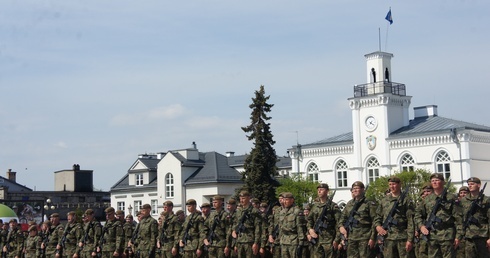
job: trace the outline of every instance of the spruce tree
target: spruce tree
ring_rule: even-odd
[[[279,184],[274,178],[277,174],[277,169],[276,165],[277,159],[276,153],[273,147],[275,143],[270,127],[270,123],[268,121],[272,118],[267,115],[271,110],[274,105],[267,102],[271,96],[265,96],[264,86],[262,84],[259,91],[255,91],[255,96],[252,100],[252,104],[248,106],[252,109],[251,116],[251,124],[241,129],[247,134],[248,141],[253,141],[253,147],[244,164],[245,171],[242,178],[245,182],[244,189],[248,190],[256,198],[264,202],[271,202],[276,200],[275,189]]]

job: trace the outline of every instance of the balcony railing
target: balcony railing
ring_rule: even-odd
[[[370,83],[358,85],[354,86],[354,97],[361,97],[371,95],[386,93],[390,93],[394,95],[405,96],[406,96],[406,86],[403,84],[392,82],[376,82],[374,83]]]

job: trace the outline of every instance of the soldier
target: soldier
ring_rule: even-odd
[[[170,258],[176,256],[178,253],[178,235],[182,226],[182,224],[178,222],[178,218],[173,212],[173,202],[169,201],[165,201],[163,205],[163,210],[166,215],[163,221],[162,228],[159,229],[159,234],[157,242],[157,248],[161,248],[162,252],[161,258]]]
[[[388,179],[388,183],[390,192],[380,201],[374,221],[374,225],[378,234],[385,240],[379,244],[383,246],[383,254],[385,258],[394,257],[414,257],[413,247],[415,227],[413,222],[414,206],[410,197],[406,196],[403,201],[399,200],[402,193],[401,187],[401,180],[397,177],[393,176]],[[389,225],[383,225],[388,216],[392,216],[394,222]],[[390,214],[393,208],[395,209],[394,213]],[[383,228],[383,226],[387,226],[390,228]]]
[[[305,224],[306,224],[305,218],[303,213],[301,209],[294,205],[294,197],[292,193],[287,192],[283,194],[284,209],[280,213],[279,231],[281,232],[280,238],[281,248],[281,256],[287,258],[301,258],[302,252],[301,248],[306,240]]]
[[[21,230],[19,230],[17,219],[11,219],[9,223],[10,230],[7,236],[5,244],[2,249],[2,251],[8,258],[21,257],[23,250],[24,239],[25,239],[24,235]]]
[[[464,237],[465,241],[465,257],[490,257],[490,236],[489,232],[490,226],[490,200],[487,196],[483,195],[479,198],[480,193],[481,181],[478,177],[470,177],[467,181],[469,193],[461,199],[461,204],[463,211],[465,222],[463,225],[463,236],[460,236],[460,239]],[[476,205],[472,212],[471,208],[472,205]],[[471,218],[475,219],[472,222]],[[467,225],[465,229],[465,225]]]
[[[124,225],[123,226],[124,242],[125,244],[131,242],[132,237],[136,226],[133,220],[133,216],[130,214],[126,216]],[[132,256],[132,251],[131,247],[126,247],[123,253],[122,257],[124,258]]]
[[[200,257],[202,253],[201,246],[202,248],[202,241],[205,237],[203,228],[204,226],[203,222],[203,218],[200,213],[196,210],[197,202],[193,199],[189,199],[186,203],[186,208],[189,213],[184,222],[182,226],[183,230],[181,232],[179,236],[179,247],[181,248],[183,257],[187,258],[196,257]]]
[[[230,226],[227,235],[227,244],[230,248],[230,258],[236,258],[237,254],[235,250],[236,243],[233,237],[232,236],[233,225],[235,224],[236,220],[236,216],[237,204],[235,199],[231,198],[230,198],[226,204],[226,208],[228,212],[227,220],[231,221],[230,222]]]
[[[41,237],[37,234],[38,232],[37,226],[34,225],[30,226],[28,230],[30,235],[26,238],[24,246],[24,250],[25,258],[36,258],[41,257],[40,251],[41,247]]]
[[[416,226],[414,222],[415,232],[415,238],[414,242],[416,243],[415,249],[416,257],[419,258],[427,258],[428,256],[428,243],[425,241],[420,241],[420,231]],[[432,187],[430,183],[426,183],[422,188],[420,192],[421,199],[423,200],[426,196],[430,195],[433,191]],[[417,206],[420,205],[420,201],[417,205]]]
[[[41,230],[40,234],[39,234],[41,238],[40,255],[39,257],[43,258],[46,257],[45,250],[46,252],[46,246],[49,240],[49,239],[51,232],[51,222],[48,220],[47,220],[43,222],[41,226]]]
[[[280,236],[279,227],[280,217],[280,213],[284,207],[283,204],[283,193],[280,193],[278,198],[279,204],[279,205],[274,207],[273,210],[273,214],[270,221],[268,229],[268,241],[270,248],[271,253],[273,258],[280,258],[281,256]]]
[[[67,213],[67,224],[66,224],[62,235],[59,240],[58,244],[56,248],[56,252],[65,258],[67,257],[70,258],[76,253],[80,253],[79,252],[77,243],[80,242],[83,236],[83,230],[80,224],[77,223],[76,218],[76,214],[73,210]]]
[[[115,211],[113,207],[105,208],[106,218],[106,222],[102,229],[102,234],[100,239],[97,243],[97,253],[101,253],[103,258],[116,257],[121,256],[124,244],[124,237],[123,228],[120,222],[115,215]]]
[[[47,242],[45,247],[46,251],[45,250],[46,257],[56,257],[57,251],[57,247],[60,240],[63,235],[64,229],[63,225],[60,224],[60,220],[59,215],[58,213],[52,213],[50,217],[51,225],[49,241]]]
[[[230,251],[230,246],[227,245],[227,235],[231,226],[231,220],[228,215],[223,206],[224,200],[223,196],[217,195],[213,197],[213,207],[216,209],[210,214],[209,219],[204,222],[204,233],[205,237],[203,241],[204,245],[207,246],[208,252],[208,257],[215,258],[223,258],[229,255]]]
[[[94,211],[91,209],[87,209],[84,214],[84,227],[83,225],[84,232],[84,236],[79,243],[79,247],[81,251],[80,253],[82,258],[91,258],[96,255],[96,247],[102,233],[102,227],[100,223],[95,219],[94,215]]]
[[[6,241],[8,233],[9,224],[6,221],[4,224],[3,220],[0,219],[0,224],[2,228],[0,230],[0,247],[3,248],[3,247],[6,243]]]
[[[261,258],[270,257],[272,257],[272,254],[268,245],[268,241],[269,231],[268,232],[269,223],[273,220],[273,216],[272,211],[273,207],[269,207],[268,203],[262,202],[259,207],[259,211],[262,219],[262,234],[260,248],[259,253]]]
[[[137,257],[143,258],[154,257],[155,254],[156,242],[158,235],[158,227],[157,222],[154,218],[150,216],[151,209],[151,205],[145,203],[139,213],[141,213],[138,226],[134,234],[136,234],[135,241],[135,253]]]
[[[314,202],[307,218],[308,238],[309,242],[317,242],[312,247],[312,257],[316,258],[319,257],[332,258],[334,256],[339,244],[339,238],[337,235],[337,225],[340,219],[341,213],[337,204],[328,198],[329,194],[329,185],[322,183],[317,186],[318,201]],[[315,226],[318,222],[321,225],[320,232],[315,232]],[[324,210],[325,209],[325,214],[321,219],[320,217]]]
[[[260,246],[261,236],[261,220],[260,215],[257,209],[253,208],[250,201],[250,193],[247,191],[241,191],[240,195],[240,204],[242,205],[241,209],[238,209],[236,217],[237,219],[234,226],[233,225],[232,237],[236,239],[236,245],[235,249],[239,258],[246,257],[252,257],[258,255],[259,250]]]
[[[374,253],[373,251],[375,244],[376,232],[372,226],[374,218],[376,215],[376,206],[374,202],[368,201],[365,197],[365,187],[363,183],[359,181],[357,181],[352,184],[351,194],[352,192],[353,199],[348,202],[342,212],[340,223],[338,224],[340,232],[348,242],[347,251],[347,257],[356,257],[368,258],[373,257]],[[348,225],[348,228],[345,228],[344,225]],[[349,223],[356,221],[358,223]]]
[[[469,189],[468,186],[463,186],[459,189],[456,201],[456,203],[460,209],[462,209],[461,202],[464,197],[469,193]],[[465,246],[466,242],[465,238],[460,238],[460,242],[456,250],[456,258],[464,258],[465,256]]]
[[[444,191],[445,180],[443,175],[439,173],[433,173],[430,177],[432,187],[434,192],[421,201],[420,205],[418,205],[415,215],[415,223],[422,233],[428,240],[429,247],[428,248],[429,257],[454,257],[454,250],[458,247],[460,240],[456,237],[461,235],[462,221],[462,214],[455,204],[455,196],[450,194],[445,196],[441,196]],[[426,221],[432,212],[433,212],[440,221],[434,224],[435,229],[430,231],[425,225]],[[438,201],[440,205],[438,210],[433,211]]]
[[[208,203],[203,203],[200,208],[201,208],[201,215],[203,218],[203,223],[204,225],[209,218],[211,211],[211,205]],[[200,247],[198,248],[202,250],[202,253],[200,257],[205,258],[209,257],[208,256],[207,247],[205,247],[203,242],[202,242]]]

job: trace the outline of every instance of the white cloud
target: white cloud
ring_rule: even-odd
[[[54,144],[56,147],[65,149],[68,148],[67,144],[65,142],[61,141],[58,142]]]
[[[117,126],[124,126],[142,124],[146,124],[165,121],[165,120],[169,120],[176,119],[185,115],[186,109],[182,105],[178,104],[162,107],[158,107],[145,111],[129,114],[119,114],[113,117],[110,121],[110,125]]]

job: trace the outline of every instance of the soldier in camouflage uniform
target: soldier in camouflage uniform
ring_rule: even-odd
[[[94,211],[91,209],[87,209],[84,214],[84,223],[83,227],[84,231],[84,236],[79,243],[79,247],[81,250],[80,254],[81,258],[91,258],[96,255],[96,250],[97,244],[100,239],[102,232],[102,227],[100,223],[95,219],[94,215]]]
[[[363,183],[359,181],[353,183],[351,191],[352,193],[353,199],[348,202],[343,210],[339,224],[338,224],[340,233],[348,240],[347,253],[347,257],[360,258],[369,258],[374,256],[374,250],[376,235],[375,229],[373,227],[373,221],[376,214],[376,203],[369,201],[365,198],[365,187]],[[357,211],[353,215],[353,219],[358,221],[357,225],[353,226],[351,231],[347,233],[347,229],[343,226],[348,222],[351,211],[355,205],[359,205]]]
[[[45,220],[41,226],[41,231],[39,234],[41,238],[40,256],[41,258],[45,258],[46,256],[45,252],[46,248],[46,244],[49,240],[49,238],[51,234],[51,223],[49,220]]]
[[[279,228],[280,216],[279,218],[280,213],[284,207],[283,202],[283,193],[280,193],[278,198],[279,204],[278,206],[273,207],[273,214],[272,214],[268,229],[268,243],[270,247],[272,255],[275,258],[280,258],[281,256],[280,235]]]
[[[469,189],[468,186],[463,186],[459,189],[456,201],[456,203],[462,211],[461,200],[469,193]],[[460,242],[456,250],[456,258],[464,258],[465,256],[465,245],[466,241],[465,238],[460,238]]]
[[[200,257],[202,253],[202,248],[203,242],[202,242],[205,237],[204,232],[204,224],[202,215],[196,208],[197,204],[194,199],[190,199],[186,201],[186,208],[189,213],[185,219],[179,237],[179,247],[181,250],[182,257],[189,258]]]
[[[239,196],[240,196],[240,204],[243,206],[237,210],[236,220],[234,226],[233,225],[232,237],[236,239],[236,245],[235,249],[239,258],[246,257],[246,258],[255,257],[259,252],[261,237],[261,223],[262,221],[258,210],[254,208],[251,204],[250,199],[250,193],[247,191],[242,191]]]
[[[58,253],[60,253],[62,258],[72,258],[75,253],[79,253],[78,244],[81,240],[83,236],[83,231],[82,227],[76,220],[76,214],[73,210],[67,213],[67,218],[68,222],[65,226],[63,233],[59,240],[58,244],[56,248]]]
[[[466,239],[465,251],[465,255],[467,258],[474,257],[490,257],[490,204],[490,200],[487,196],[483,196],[481,202],[474,205],[479,205],[472,217],[476,220],[472,223],[469,223],[469,225],[463,232],[464,236],[459,237]],[[470,210],[472,205],[477,199],[480,193],[481,182],[480,178],[472,177],[467,180],[469,192],[466,196],[461,199],[461,205],[463,209],[463,213],[465,216],[465,221],[469,219],[467,216],[471,214]]]
[[[231,226],[231,220],[228,215],[230,215],[225,211],[223,206],[224,198],[218,195],[213,197],[213,207],[216,209],[210,214],[209,219],[204,222],[204,232],[205,238],[203,242],[207,247],[208,251],[208,257],[213,258],[223,258],[229,255],[230,251],[230,246],[227,245],[227,236]]]
[[[301,247],[302,249],[303,244],[306,240],[306,236],[305,227],[306,221],[302,209],[301,209],[294,205],[294,197],[292,193],[287,192],[283,194],[284,209],[280,213],[279,231],[281,232],[280,236],[281,250],[281,256],[285,258],[300,258],[302,253]]]
[[[259,252],[261,258],[268,258],[272,257],[272,253],[271,252],[270,247],[268,244],[269,230],[269,226],[270,224],[273,220],[273,216],[272,212],[273,206],[269,207],[268,203],[262,202],[259,207],[260,214],[262,219],[262,227],[261,225],[262,231],[261,242]]]
[[[236,242],[232,236],[233,226],[235,224],[236,220],[236,216],[237,204],[235,199],[231,198],[232,199],[229,199],[227,203],[226,208],[228,212],[227,219],[228,220],[230,221],[230,225],[229,229],[227,233],[227,244],[230,248],[230,255],[229,253],[230,258],[236,258],[237,254],[235,250]]]
[[[201,215],[203,218],[203,224],[205,224],[207,220],[209,220],[210,215],[211,211],[211,205],[208,203],[203,203],[200,208],[201,208]],[[201,244],[200,248],[202,251],[201,258],[207,258],[208,256],[208,252],[207,247],[204,246],[204,242],[201,242]],[[204,227],[203,228],[204,230]]]
[[[175,257],[178,253],[178,235],[182,226],[182,224],[178,222],[178,218],[173,212],[173,202],[169,201],[165,201],[163,205],[163,211],[166,215],[163,221],[162,228],[159,229],[159,234],[157,242],[157,248],[160,248],[162,250],[161,255],[162,258],[170,258]]]
[[[133,233],[136,227],[136,223],[133,220],[133,216],[130,214],[126,216],[124,226],[123,224],[123,228],[125,240],[124,242],[126,246],[122,256],[124,258],[132,256],[132,251],[130,247],[128,249],[127,242],[128,244],[131,240],[133,235]]]
[[[3,254],[4,253],[8,255],[4,257],[6,257],[10,258],[21,257],[23,251],[25,238],[23,233],[19,228],[18,224],[17,219],[11,219],[9,223],[10,229],[5,244],[2,249]]]
[[[158,224],[156,220],[150,215],[151,211],[151,205],[145,203],[140,210],[141,214],[138,226],[137,227],[137,235],[135,239],[135,254],[141,258],[145,258],[154,257],[155,254],[156,242],[158,235]]]
[[[312,257],[317,258],[334,258],[339,244],[339,237],[337,233],[337,226],[339,219],[340,221],[341,213],[337,204],[328,198],[329,194],[329,188],[327,184],[323,183],[317,186],[318,201],[313,203],[312,207],[307,218],[308,237],[310,241],[315,238],[316,244],[312,246]],[[315,225],[317,222],[326,205],[326,213],[324,217],[320,219],[324,226],[325,227],[321,227],[321,233],[315,231]]]
[[[59,215],[58,213],[52,213],[50,217],[51,224],[49,241],[46,243],[45,252],[46,257],[56,257],[57,251],[57,247],[60,240],[63,235],[64,229],[63,225],[60,224],[60,220]]]
[[[399,199],[402,192],[402,185],[400,178],[392,176],[388,180],[388,182],[390,193],[385,196],[379,203],[376,216],[374,220],[374,225],[378,234],[384,238],[384,243],[378,243],[383,245],[383,254],[385,258],[396,257],[414,257],[414,253],[413,248],[415,227],[413,222],[414,208],[413,202],[407,192],[407,195],[402,203],[399,202],[393,215],[393,218],[396,224],[389,225],[390,227],[389,232],[383,228],[383,224],[395,204]]]
[[[415,246],[415,253],[417,258],[427,258],[428,256],[428,243],[425,241],[421,241],[420,234],[420,230],[416,227],[415,220],[414,218],[415,236],[415,240],[414,238]],[[422,200],[427,196],[430,195],[433,191],[432,187],[430,183],[426,183],[422,188],[420,192],[421,201]],[[417,206],[421,204],[419,203],[421,202],[417,203]]]
[[[102,254],[103,258],[117,257],[121,255],[124,244],[124,237],[123,228],[120,222],[115,215],[115,211],[113,207],[105,208],[106,218],[106,222],[102,229],[102,234],[100,239],[97,243],[97,252]]]
[[[440,223],[436,223],[434,230],[430,231],[425,227],[425,223],[437,202],[439,196],[443,193],[445,182],[444,176],[439,173],[433,173],[430,178],[434,192],[421,201],[420,205],[418,205],[415,215],[415,222],[423,235],[427,236],[429,245],[428,249],[430,258],[441,257],[447,258],[454,257],[455,253],[454,250],[459,246],[459,239],[456,237],[462,235],[462,213],[455,203],[456,196],[448,194],[441,204],[440,209],[437,210],[435,214],[441,221]]]
[[[34,225],[29,227],[29,236],[26,238],[24,246],[24,250],[25,258],[37,258],[41,257],[40,251],[41,245],[41,237],[36,233],[38,233],[37,226]]]

